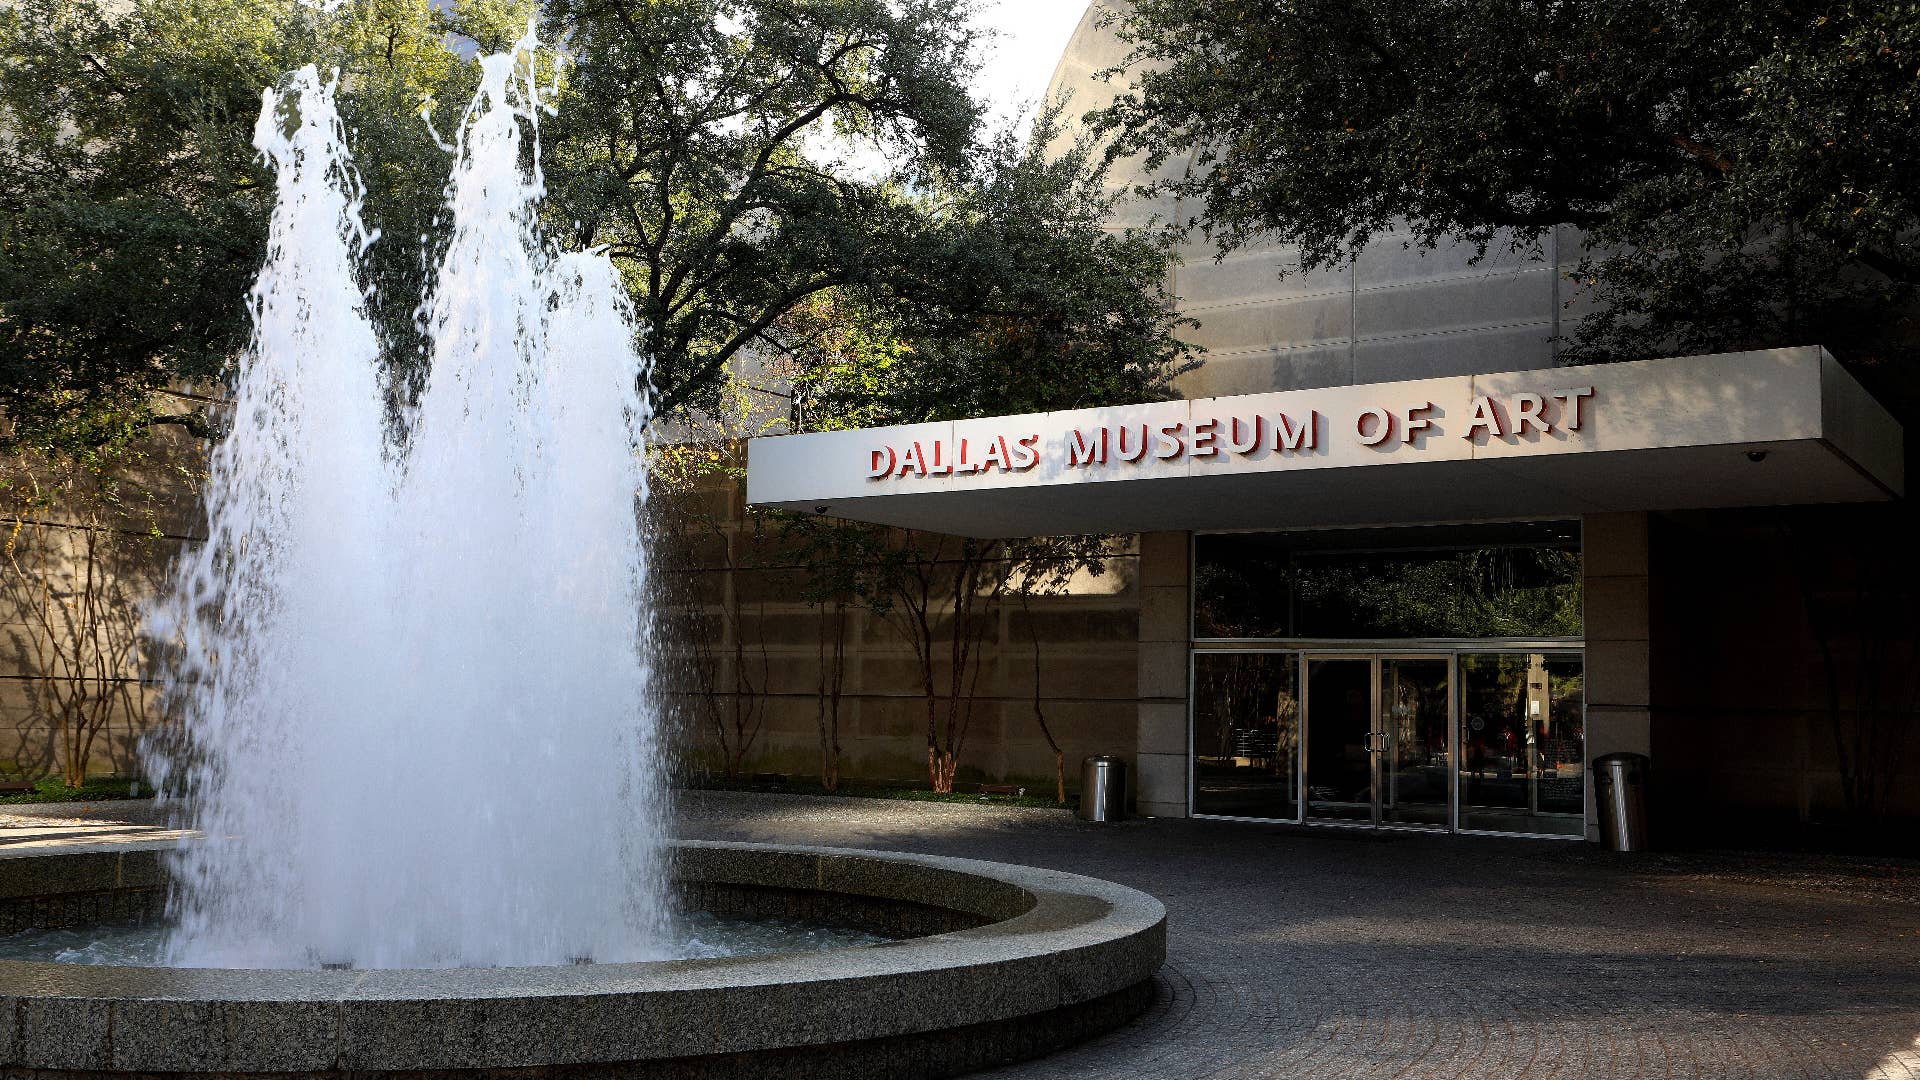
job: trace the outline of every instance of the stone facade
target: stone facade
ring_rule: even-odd
[[[183,544],[197,541],[205,533],[197,480],[203,471],[203,444],[178,426],[161,425],[128,452],[110,490],[102,490],[85,471],[28,455],[0,462],[6,497],[0,508],[5,550],[0,552],[0,782],[61,774],[73,740],[93,730],[87,769],[91,774],[133,774],[139,770],[138,740],[161,707],[150,652],[139,632],[142,606],[160,588],[172,560]],[[157,412],[177,413],[210,407],[206,398],[183,393],[166,395]]]
[[[683,764],[706,774],[750,774],[779,772],[803,781],[821,772],[822,673],[832,671],[830,638],[838,618],[830,604],[808,600],[806,575],[763,520],[747,514],[740,489],[724,476],[675,499],[693,502],[691,511],[664,515],[678,524],[661,568],[663,647],[672,653],[667,671]],[[976,612],[978,674],[970,674],[958,784],[1014,783],[1044,794],[1054,789],[1055,755],[1036,717],[1036,706],[1060,748],[1069,789],[1077,787],[1079,760],[1096,753],[1135,755],[1136,723],[1147,730],[1140,689],[1149,649],[1141,640],[1143,581],[1143,548],[1123,543],[1099,573],[1080,573],[1061,594],[1005,599]],[[857,782],[927,783],[927,700],[912,636],[893,614],[852,603],[845,612],[843,677],[838,717],[842,777]],[[936,710],[943,733],[953,674],[948,647],[955,629],[949,612],[934,611]],[[1177,658],[1154,656],[1155,669],[1172,666],[1183,681],[1166,695],[1184,701],[1184,626],[1160,627]],[[958,557],[957,543],[947,538],[919,538],[948,559]],[[1184,747],[1184,708],[1181,704],[1179,744]]]

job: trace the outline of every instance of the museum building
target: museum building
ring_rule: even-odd
[[[1559,364],[1556,344],[1584,304],[1568,283],[1578,239],[1565,233],[1528,252],[1421,251],[1384,236],[1341,270],[1283,274],[1287,250],[1187,251],[1171,282],[1206,362],[1179,382],[1182,400],[1066,412],[754,439],[749,446],[748,503],[965,537],[1106,533],[1138,535],[1139,689],[1132,742],[1136,810],[1148,814],[1543,836],[1597,837],[1588,762],[1621,749],[1651,755],[1657,822],[1671,836],[1694,824],[1807,816],[1865,773],[1887,772],[1887,813],[1915,812],[1898,738],[1860,752],[1895,757],[1863,762],[1821,724],[1860,726],[1864,706],[1831,691],[1841,669],[1858,685],[1864,648],[1820,629],[1833,575],[1796,575],[1794,554],[1868,528],[1903,495],[1905,451],[1900,423],[1819,345],[1586,367]],[[1079,107],[1113,91],[1091,75],[1119,58],[1119,44],[1088,13],[1053,78]],[[1134,203],[1118,226],[1169,209]]]

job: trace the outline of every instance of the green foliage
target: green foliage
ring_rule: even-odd
[[[68,786],[59,776],[50,776],[35,782],[32,791],[0,796],[0,805],[20,805],[46,803],[91,802],[153,797],[153,787],[130,778],[120,777],[102,777],[90,778],[79,787]]]
[[[465,73],[445,38],[443,21],[428,0],[367,0],[326,18],[291,0],[138,0],[118,5],[82,0],[22,0],[0,10],[0,183],[0,406],[10,421],[9,444],[74,451],[138,436],[153,419],[151,390],[215,379],[246,341],[245,294],[263,258],[272,187],[250,144],[262,89],[306,62],[341,71],[341,105],[367,178],[371,222],[389,238],[371,251],[370,277],[381,293],[375,311],[390,336],[408,335],[422,263],[412,239],[428,230],[445,174],[444,159],[414,114],[434,94],[463,101]]]
[[[398,359],[417,354],[413,307],[442,230],[436,219],[448,161],[418,115],[424,103],[447,132],[474,79],[454,46],[503,49],[537,16],[546,42],[564,42],[564,62],[540,60],[561,93],[541,136],[551,236],[564,247],[604,245],[623,270],[645,329],[660,409],[722,409],[736,357],[780,355],[826,324],[853,339],[863,370],[835,372],[833,381],[901,416],[938,410],[986,412],[1157,396],[1184,356],[1158,285],[1165,254],[1142,238],[1110,236],[1099,227],[1106,207],[1083,146],[1056,164],[1005,136],[981,146],[967,83],[973,62],[968,0],[667,0],[639,5],[608,0],[468,0],[445,12],[427,0],[359,0],[327,15],[292,0],[22,0],[0,14],[0,245],[0,398],[12,445],[73,451],[139,437],[157,419],[207,433],[204,415],[156,416],[152,390],[217,380],[249,335],[243,297],[262,259],[272,186],[250,144],[260,90],[305,62],[341,71],[341,106],[366,184],[366,216],[381,233],[366,267],[376,321]]]
[[[1178,315],[1164,285],[1170,255],[1156,236],[1107,229],[1114,200],[1087,140],[1064,142],[1055,106],[1039,115],[1028,140],[1004,130],[984,146],[967,177],[923,193],[933,225],[920,236],[909,271],[879,288],[841,288],[802,305],[777,328],[804,428],[830,429],[1034,412],[1166,399],[1174,376],[1195,366],[1194,348],[1176,335],[1193,322]]]
[[[972,43],[966,0],[661,0],[641,5],[600,0],[554,0],[545,11],[548,41],[565,38],[570,59],[558,113],[546,130],[551,212],[577,245],[605,245],[625,274],[645,329],[661,411],[716,404],[730,363],[742,350],[763,346],[770,328],[799,302],[834,286],[883,281],[902,272],[924,224],[900,188],[917,177],[964,170],[978,111],[966,92]],[[893,163],[875,173],[845,160],[861,146]]]
[[[1861,365],[1904,358],[1911,352],[1913,291],[1920,280],[1920,4],[1909,2],[1810,4],[1752,0],[1680,5],[1643,0],[1566,4],[1481,0],[1438,5],[1411,0],[1223,0],[1210,4],[1141,0],[1117,24],[1132,44],[1138,87],[1104,114],[1119,154],[1140,153],[1156,165],[1194,149],[1198,166],[1159,185],[1195,209],[1180,225],[1201,227],[1226,249],[1258,241],[1298,245],[1303,268],[1337,265],[1387,229],[1420,246],[1461,235],[1481,247],[1535,248],[1560,224],[1583,230],[1588,253],[1579,275],[1606,304],[1590,306],[1567,357],[1587,361],[1731,348],[1824,342]]]

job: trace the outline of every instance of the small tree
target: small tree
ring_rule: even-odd
[[[1913,573],[1904,530],[1834,527],[1829,517],[1814,525],[1793,516],[1782,532],[1794,560],[1807,626],[1819,652],[1823,711],[1821,717],[1831,738],[1845,811],[1858,820],[1882,817],[1910,758],[1911,733],[1920,717],[1920,641],[1908,616],[1920,590]]]
[[[1019,542],[1013,554],[1017,558],[1011,591],[1018,597],[1027,627],[1032,660],[1033,676],[1032,713],[1035,723],[1053,755],[1057,803],[1066,803],[1066,774],[1063,749],[1051,730],[1044,709],[1043,676],[1044,668],[1039,629],[1032,610],[1032,600],[1037,596],[1063,596],[1075,578],[1083,574],[1098,575],[1105,572],[1107,558],[1116,552],[1116,539],[1098,536],[1068,536],[1031,539]]]
[[[927,187],[914,262],[883,289],[848,284],[798,302],[768,333],[774,370],[791,385],[794,430],[829,430],[1148,401],[1169,397],[1172,378],[1194,366],[1194,349],[1176,337],[1184,325],[1164,287],[1168,253],[1152,236],[1106,229],[1113,203],[1087,142],[1061,140],[1056,107],[1037,116],[1030,139],[1006,130],[980,148],[975,173]],[[860,548],[857,559],[828,558],[845,580],[857,578],[859,599],[913,649],[922,690],[929,783],[937,790],[950,791],[965,751],[988,640],[1009,594],[1063,589],[1073,574],[1097,562],[1098,542],[1079,561],[1065,557],[1070,542],[986,540],[895,530],[884,546]],[[1058,759],[1061,752],[1037,704],[1035,716]]]
[[[887,558],[884,534],[877,528],[823,517],[794,514],[776,514],[782,549],[787,559],[804,574],[800,594],[816,610],[816,717],[821,758],[820,771],[823,788],[837,791],[840,771],[839,713],[845,682],[847,634],[852,611],[874,607],[872,590],[878,579],[873,570]]]
[[[650,527],[664,558],[655,600],[668,617],[671,669],[668,680],[677,692],[672,697],[698,718],[690,727],[707,733],[724,777],[740,776],[764,725],[766,705],[762,693],[771,661],[762,638],[750,634],[739,579],[747,570],[740,557],[741,538],[733,518],[734,494],[744,470],[744,446],[723,431],[711,437],[656,447],[651,458],[656,495],[650,503]],[[715,603],[701,586],[707,575],[717,576],[721,587]],[[760,528],[757,516],[745,522],[748,529]],[[713,506],[716,495],[726,504]],[[764,599],[752,602],[764,610]]]
[[[111,742],[115,719],[136,727],[144,718],[143,684],[148,656],[141,625],[141,606],[155,592],[169,543],[158,535],[153,519],[151,494],[132,478],[147,464],[144,452],[126,443],[80,455],[50,451],[16,454],[6,462],[4,563],[0,565],[0,601],[12,615],[5,635],[15,668],[23,676],[33,723],[46,732],[55,759],[46,763],[72,788],[85,782],[98,750]]]
[[[912,647],[920,680],[926,722],[925,735],[929,784],[935,792],[951,792],[971,723],[986,633],[993,623],[989,615],[1009,585],[1002,543],[897,529],[888,551],[868,567],[875,578],[875,609]]]
[[[7,630],[14,661],[28,678],[29,700],[36,717],[50,731],[58,755],[57,768],[68,787],[80,787],[89,773],[95,749],[109,735],[116,715],[137,724],[142,653],[137,610],[145,591],[125,573],[130,565],[127,538],[99,525],[66,526],[16,521],[6,543],[7,570],[0,593],[25,622]]]
[[[654,599],[675,629],[662,642],[676,666],[668,673],[684,718],[697,717],[690,727],[707,733],[724,776],[741,776],[764,727],[767,705],[765,694],[772,661],[758,616],[766,614],[766,588],[749,601],[743,597],[743,578],[764,568],[752,565],[748,552],[770,549],[779,526],[779,515],[739,507],[738,498],[746,475],[746,440],[776,430],[781,419],[766,396],[736,381],[728,384],[726,397],[650,447],[648,526],[664,559]],[[720,579],[720,596],[710,599],[700,584],[708,574]]]

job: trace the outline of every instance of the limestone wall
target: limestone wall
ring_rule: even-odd
[[[160,427],[134,457],[119,490],[106,499],[79,473],[29,459],[6,463],[8,557],[0,560],[0,780],[33,779],[63,770],[62,724],[80,719],[97,731],[89,768],[94,775],[138,771],[137,740],[161,712],[154,660],[138,633],[140,608],[164,582],[167,567],[183,545],[201,537],[198,478],[205,447],[179,427]],[[737,483],[723,474],[693,491],[660,500],[657,575],[668,598],[659,615],[663,679],[675,724],[672,748],[678,763],[691,770],[770,772],[809,777],[820,774],[821,630],[832,621],[831,609],[806,601],[804,572],[784,560],[775,536],[748,516]],[[1035,698],[1074,779],[1080,757],[1096,752],[1132,754],[1135,730],[1138,609],[1137,553],[1126,547],[1097,575],[1083,575],[1062,595],[1002,604],[977,614],[982,644],[959,765],[962,783],[1010,781],[1051,788],[1055,758],[1036,718]],[[844,677],[838,714],[844,778],[924,782],[926,703],[914,650],[897,622],[855,603],[846,611]],[[937,666],[937,710],[947,706],[950,664]],[[951,641],[950,617],[934,634],[939,642]]]
[[[141,609],[163,584],[167,568],[183,544],[197,541],[203,530],[198,497],[205,446],[180,426],[161,425],[118,460],[105,483],[84,464],[32,454],[0,461],[4,500],[0,505],[0,780],[29,780],[62,773],[69,756],[88,740],[86,762],[89,774],[133,774],[139,769],[137,743],[141,733],[161,712],[152,652],[140,632]],[[182,392],[167,395],[156,411],[176,414],[209,407],[207,400]]]
[[[799,779],[819,776],[821,763],[822,672],[831,670],[829,643],[836,616],[830,604],[806,599],[806,571],[795,564],[766,524],[749,517],[737,484],[721,479],[681,498],[697,505],[677,516],[671,554],[662,546],[662,637],[673,654],[668,671],[683,767],[715,774],[736,773],[785,773]],[[1129,542],[1098,573],[1079,575],[1062,595],[1003,600],[974,616],[980,647],[961,752],[960,783],[1019,783],[1052,790],[1054,754],[1036,718],[1036,703],[1064,756],[1070,789],[1076,786],[1079,759],[1093,753],[1133,754],[1137,714],[1139,597],[1137,549]],[[927,700],[912,635],[898,610],[888,615],[856,602],[846,610],[844,676],[838,713],[843,777],[854,780],[926,782]],[[948,610],[933,612],[935,708],[942,731],[951,694],[953,619]],[[918,540],[947,545],[940,554],[956,557],[957,541]]]

